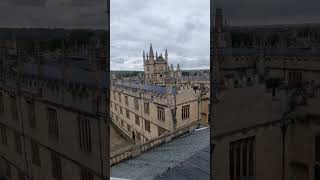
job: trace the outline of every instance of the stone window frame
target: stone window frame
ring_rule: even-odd
[[[190,105],[189,104],[187,105],[182,106],[181,115],[182,120],[186,120],[190,118]]]

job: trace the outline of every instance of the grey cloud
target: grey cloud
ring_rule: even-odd
[[[124,59],[120,58],[113,58],[113,63],[118,64],[122,64],[126,61]]]
[[[204,65],[209,69],[209,42],[210,38],[209,21],[210,17],[209,0],[198,1],[190,0],[180,0],[170,1],[172,0],[150,1],[137,0],[133,2],[130,0],[118,0],[116,1],[111,1],[111,55],[114,56],[111,60],[111,69],[121,69],[142,70],[142,50],[148,51],[150,42],[153,44],[154,51],[163,52],[167,47],[169,54],[169,63],[175,64],[180,63],[184,69],[196,68]],[[113,62],[113,59],[118,57],[125,59],[126,67]],[[184,57],[189,57],[191,61],[185,61]],[[201,57],[201,60],[196,58]]]

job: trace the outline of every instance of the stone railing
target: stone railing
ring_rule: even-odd
[[[110,159],[110,165],[113,166],[119,163],[129,159],[137,156],[143,153],[161,145],[169,142],[176,138],[181,136],[187,134],[197,127],[188,125],[180,128],[172,132],[167,133],[162,135],[162,136],[150,140],[141,144],[137,144],[129,147],[115,154],[111,154]]]

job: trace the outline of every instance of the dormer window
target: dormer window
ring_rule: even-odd
[[[238,80],[235,80],[234,83],[236,85],[238,85]]]

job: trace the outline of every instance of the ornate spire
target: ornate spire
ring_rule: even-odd
[[[154,57],[153,48],[152,47],[152,43],[150,43],[150,47],[149,54],[150,59],[153,59]]]
[[[165,60],[168,61],[168,53],[166,48],[165,51]]]
[[[158,54],[156,50],[156,60],[158,58]]]
[[[143,49],[143,60],[145,60],[145,51]]]
[[[146,60],[149,60],[149,56],[147,52],[146,56]]]

